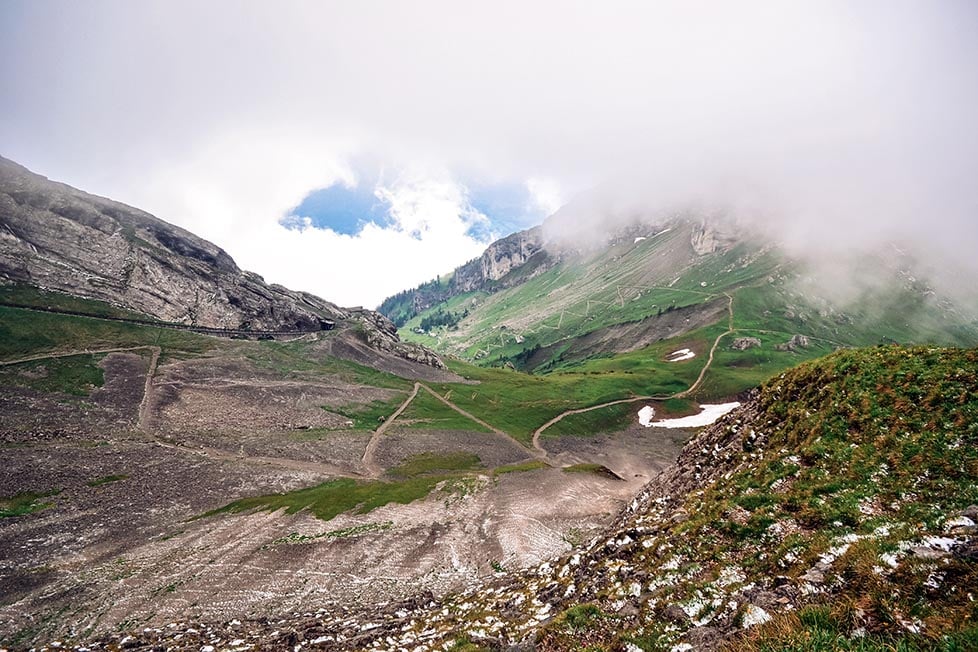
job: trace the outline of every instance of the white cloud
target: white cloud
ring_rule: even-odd
[[[374,307],[387,296],[433,278],[480,254],[489,241],[469,235],[473,225],[488,225],[488,219],[469,205],[465,189],[443,172],[410,171],[376,187],[375,194],[389,207],[390,225],[368,224],[355,236],[315,227],[308,217],[281,221],[312,191],[338,183],[351,187],[357,183],[355,173],[344,163],[352,147],[339,141],[313,141],[309,131],[301,128],[255,129],[229,125],[175,165],[145,166],[115,179],[105,194],[122,199],[218,244],[231,254],[240,267],[263,275],[267,281],[314,293],[341,305]]]
[[[526,185],[531,197],[533,204],[533,208],[547,216],[551,215],[555,212],[565,203],[565,199],[561,191],[559,183],[552,179],[537,178],[535,177],[527,180]]]
[[[480,220],[432,174],[430,184],[384,185],[401,214],[393,229],[345,239],[311,228],[286,234],[277,221],[311,191],[354,174],[343,164],[353,156],[452,171],[463,177],[525,182],[539,205],[548,210],[580,191],[623,178],[633,181],[647,207],[664,194],[679,201],[740,202],[771,214],[772,230],[796,234],[807,245],[814,237],[874,238],[900,229],[947,257],[970,261],[978,245],[978,187],[971,178],[977,168],[978,42],[969,29],[978,15],[975,3],[893,0],[815,1],[520,2],[509,0],[474,5],[447,0],[253,3],[230,0],[57,3],[8,0],[0,4],[0,144],[5,155],[47,176],[148,209],[220,244],[245,267],[284,282],[344,302],[369,304],[376,300],[361,274],[347,274],[335,289],[317,270],[344,257],[349,249],[378,266],[397,260],[394,291],[449,269],[478,251],[465,231]],[[370,240],[388,248],[373,254],[358,244]],[[362,285],[367,296],[350,296]]]

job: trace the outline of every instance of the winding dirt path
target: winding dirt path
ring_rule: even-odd
[[[380,476],[383,470],[374,460],[375,453],[381,438],[384,433],[395,420],[410,404],[416,397],[419,391],[422,386],[420,382],[415,382],[412,392],[393,414],[388,417],[373,433],[364,452],[362,460],[362,464],[369,477],[376,478]]]
[[[493,433],[522,448],[526,448],[524,444],[507,433],[495,427],[458,406],[446,398],[442,396],[426,385],[422,384],[421,387],[444,404],[460,414],[489,430]]]
[[[546,458],[548,453],[539,443],[541,433],[567,416],[579,414],[619,404],[649,400],[663,399],[668,397],[639,396],[630,398],[617,400],[584,408],[575,409],[569,410],[557,415],[534,431],[533,435],[532,444],[534,451],[539,457]]]
[[[711,365],[713,361],[715,352],[722,338],[735,332],[733,321],[734,317],[733,310],[733,297],[728,293],[723,293],[728,299],[728,329],[717,336],[710,350],[707,362],[701,370],[696,380],[690,387],[683,391],[676,393],[671,397],[682,398],[688,396],[698,389]]]
[[[728,297],[728,329],[717,336],[710,350],[707,360],[693,384],[685,390],[670,395],[648,396],[643,396],[621,399],[584,408],[569,410],[558,415],[534,431],[532,442],[535,453],[542,458],[546,458],[548,454],[540,443],[540,437],[543,432],[556,423],[568,416],[587,412],[615,405],[646,400],[667,400],[673,398],[682,398],[688,396],[698,389],[713,361],[715,352],[722,338],[735,332],[733,321],[734,317],[733,310],[733,296],[724,291],[724,296]]]
[[[4,361],[0,361],[0,366],[13,365],[38,360],[86,355],[103,354],[158,348],[151,345],[140,345],[131,347],[118,347],[102,349],[86,349],[70,351],[52,352],[34,355],[12,360]]]
[[[162,440],[154,437],[152,442],[163,448],[201,456],[213,461],[245,463],[260,466],[269,466],[294,471],[308,472],[333,477],[363,478],[363,475],[338,466],[319,462],[298,460],[290,458],[245,455],[232,453],[224,450],[207,447],[191,447]]]

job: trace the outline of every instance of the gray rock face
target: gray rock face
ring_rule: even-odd
[[[215,245],[140,210],[47,180],[4,158],[0,163],[0,277],[123,306],[167,321],[218,328],[249,328],[259,330],[317,330],[321,319],[345,319],[346,311],[317,297],[265,283],[260,276],[240,270],[228,254]]]
[[[319,330],[322,320],[360,322],[368,343],[386,352],[440,367],[444,366],[435,354],[421,347],[400,342],[387,319],[369,311],[349,311],[313,295],[266,283],[259,275],[239,269],[231,257],[219,247],[143,211],[48,180],[0,156],[0,282],[18,282],[107,302],[167,321],[203,327],[261,330]]]
[[[367,345],[376,350],[388,353],[407,360],[424,364],[440,369],[446,369],[445,363],[433,352],[416,344],[401,341],[397,335],[397,328],[388,318],[379,313],[372,311],[359,311],[355,316],[362,326],[362,332]]]
[[[809,345],[809,340],[807,336],[799,334],[794,334],[788,342],[776,346],[776,349],[780,351],[794,351],[798,348],[807,348]]]
[[[539,226],[510,235],[495,242],[487,248],[480,259],[482,275],[484,279],[496,281],[502,278],[513,269],[522,266],[532,256],[543,249],[542,230]]]
[[[489,245],[480,257],[456,269],[453,282],[454,293],[462,293],[478,289],[484,289],[488,283],[502,279],[511,271],[522,266],[533,256],[543,250],[542,228],[538,227],[533,228],[512,234]]]
[[[717,228],[713,223],[708,224],[704,222],[699,224],[693,231],[690,242],[691,246],[696,254],[701,256],[721,250],[727,249],[736,241],[736,237],[732,234],[726,233]]]
[[[734,350],[738,350],[743,351],[752,348],[760,347],[762,343],[757,337],[741,337],[734,339],[730,347]]]

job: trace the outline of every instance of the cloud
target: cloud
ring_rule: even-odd
[[[343,258],[338,243],[370,260],[360,241],[408,253],[388,275],[391,293],[410,284],[406,272],[429,278],[428,264],[440,260],[444,272],[473,254],[469,245],[484,223],[439,183],[458,178],[522,184],[545,210],[590,188],[611,189],[588,210],[597,221],[618,209],[654,211],[673,204],[734,205],[799,246],[830,246],[900,234],[935,252],[933,260],[970,264],[978,247],[978,188],[971,178],[978,167],[978,43],[971,33],[978,11],[973,2],[874,1],[630,2],[497,2],[471,6],[445,0],[333,2],[32,2],[9,0],[0,6],[0,146],[6,155],[50,177],[145,208],[223,245],[243,266],[309,290],[324,256]],[[403,211],[402,222],[387,230],[371,227],[345,240],[313,228],[288,231],[278,223],[311,192],[343,178],[353,182],[357,157],[375,160],[391,169],[437,171],[389,196]],[[314,290],[347,303],[347,289],[319,284]],[[254,231],[270,246],[238,244]],[[451,218],[426,216],[450,206],[458,212]],[[454,248],[445,252],[420,248],[427,242]],[[364,273],[346,276],[351,289]]]

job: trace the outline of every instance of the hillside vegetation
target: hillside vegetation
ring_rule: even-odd
[[[729,232],[688,220],[675,219],[656,224],[637,223],[621,231],[604,234],[606,241],[586,251],[542,250],[496,282],[452,293],[450,283],[440,282],[440,293],[431,294],[429,284],[413,292],[403,292],[387,304],[403,321],[413,296],[415,309],[399,331],[403,338],[482,366],[508,366],[538,374],[612,372],[654,373],[663,385],[671,373],[678,382],[685,380],[677,365],[661,364],[669,352],[699,342],[698,356],[703,356],[716,337],[729,329],[718,346],[716,363],[697,394],[703,398],[728,397],[755,386],[784,369],[843,347],[871,346],[882,343],[928,343],[949,346],[978,345],[978,322],[972,310],[941,297],[913,273],[915,263],[908,255],[880,254],[851,262],[849,287],[839,289],[839,280],[792,259],[755,234]],[[753,338],[757,343],[747,348],[733,347],[736,339]],[[703,240],[717,241],[704,249]]]

